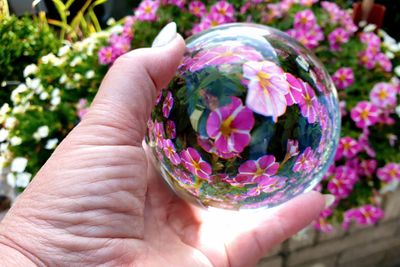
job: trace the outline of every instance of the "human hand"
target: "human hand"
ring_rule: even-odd
[[[310,223],[324,207],[324,199],[317,191],[302,195],[277,208],[253,215],[245,220],[234,214],[219,214],[203,211],[189,205],[171,193],[148,161],[142,142],[149,116],[158,91],[165,87],[173,76],[182,58],[184,51],[184,41],[177,33],[173,23],[159,34],[155,47],[135,50],[119,58],[108,72],[87,115],[59,146],[9,212],[0,225],[0,265],[79,266],[209,266],[252,266],[275,244],[279,243]]]

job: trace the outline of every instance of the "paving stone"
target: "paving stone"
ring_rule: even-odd
[[[265,258],[260,261],[256,266],[257,267],[281,267],[282,265],[282,257],[280,256],[272,256],[274,257]]]

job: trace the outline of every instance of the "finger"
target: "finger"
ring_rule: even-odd
[[[185,45],[181,36],[176,33],[176,24],[170,24],[165,27],[167,30],[167,38],[171,39],[167,44],[158,47],[138,49],[130,52],[117,59],[106,75],[96,96],[89,112],[85,117],[83,124],[109,127],[124,131],[127,144],[140,145],[144,135],[147,121],[159,90],[167,85],[175,73],[177,68],[181,61],[185,49]],[[165,35],[165,30],[162,30],[159,35]]]
[[[301,195],[290,201],[278,207],[261,212],[251,213],[215,214],[209,212],[203,216],[204,224],[201,231],[200,247],[202,252],[209,256],[215,266],[221,266],[220,261],[228,261],[230,266],[254,266],[260,258],[266,255],[267,251],[271,249],[274,245],[280,243],[311,223],[318,215],[324,207],[325,203],[323,196],[319,193],[314,191],[309,193]],[[222,253],[226,253],[225,259],[218,257]]]

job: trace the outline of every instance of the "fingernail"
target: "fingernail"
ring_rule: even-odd
[[[334,202],[335,200],[335,196],[330,194],[324,194],[323,196],[325,199],[325,209],[329,208]]]
[[[164,27],[159,33],[154,40],[152,44],[152,47],[161,47],[166,45],[176,38],[177,34],[177,27],[175,22],[171,22],[165,26]]]

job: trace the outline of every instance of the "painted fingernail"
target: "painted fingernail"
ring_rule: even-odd
[[[176,38],[177,34],[177,26],[175,22],[171,22],[165,26],[164,27],[159,33],[154,40],[152,44],[152,47],[161,47],[166,45]]]
[[[329,208],[334,202],[335,200],[335,196],[330,194],[325,194],[323,195],[325,199],[325,209]]]

